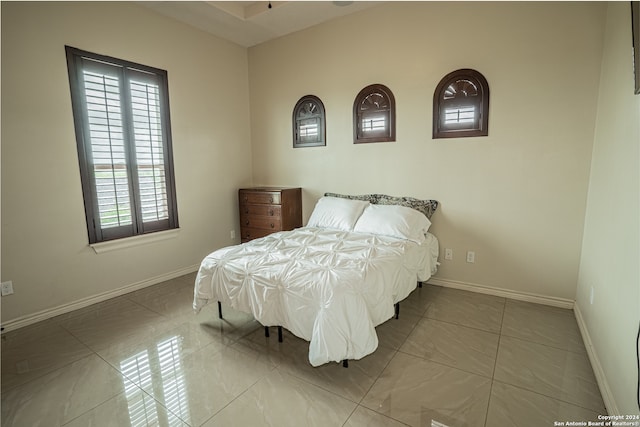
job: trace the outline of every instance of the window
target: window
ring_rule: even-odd
[[[322,146],[326,145],[326,139],[325,112],[324,105],[318,97],[312,95],[308,95],[301,98],[296,104],[293,111],[293,148],[316,146]]]
[[[483,75],[473,69],[460,69],[445,76],[438,85],[434,93],[433,114],[433,138],[488,136],[488,123],[489,89],[488,84]]]
[[[167,75],[166,71],[83,51],[67,46],[66,50],[77,145],[89,240],[93,243],[176,228],[178,227],[170,128]]]
[[[373,84],[362,89],[355,99],[353,110],[354,130],[354,143],[384,142],[395,141],[395,99],[390,89],[383,85],[379,84]]]

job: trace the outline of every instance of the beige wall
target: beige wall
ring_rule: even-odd
[[[608,410],[621,414],[639,414],[636,399],[636,335],[640,317],[640,274],[639,270],[640,250],[640,95],[633,95],[634,85],[632,71],[630,10],[628,2],[611,2],[608,9],[594,145],[577,294],[576,309],[582,316],[601,369],[601,392],[611,404]],[[590,296],[593,291],[593,304]]]
[[[317,198],[325,192],[360,193],[376,192],[440,200],[441,206],[434,217],[432,231],[440,238],[441,247],[454,249],[454,261],[443,261],[437,276],[445,280],[571,300],[575,297],[595,118],[604,22],[604,5],[599,3],[478,3],[392,2],[248,49],[254,182],[258,184],[296,185],[304,188],[304,214],[307,219]],[[488,137],[444,140],[431,139],[432,99],[435,86],[447,72],[466,67],[480,71],[488,80],[491,95]],[[397,108],[397,143],[352,144],[352,104],[361,87],[374,83],[383,83],[394,92]],[[327,147],[292,149],[291,112],[297,100],[308,93],[321,97],[327,112]],[[466,250],[476,251],[476,264],[465,263]]]
[[[165,18],[132,3],[75,2],[71,3],[2,2],[2,215],[2,280],[12,280],[16,294],[2,298],[2,321],[12,320],[95,296],[196,266],[209,251],[231,243],[229,230],[237,227],[237,188],[251,182],[248,79],[246,49]],[[180,230],[178,238],[97,255],[88,245],[65,54],[65,45],[168,70],[173,143]]]

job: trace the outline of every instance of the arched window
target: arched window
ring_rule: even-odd
[[[354,131],[354,143],[384,142],[395,141],[395,100],[392,92],[386,86],[379,84],[373,84],[362,89],[355,99],[353,109]]]
[[[322,102],[318,97],[311,95],[306,95],[299,100],[296,104],[293,111],[293,148],[315,146],[326,146],[325,108]]]
[[[435,90],[433,104],[433,138],[444,138],[488,136],[489,85],[483,75],[477,71],[470,69],[460,69],[447,74],[440,82]]]

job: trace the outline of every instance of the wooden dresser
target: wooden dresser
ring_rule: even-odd
[[[267,187],[255,187],[239,189],[239,202],[241,241],[243,243],[278,231],[291,230],[302,226],[302,211],[301,188]]]

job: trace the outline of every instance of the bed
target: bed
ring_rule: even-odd
[[[263,325],[284,327],[296,336],[309,341],[309,361],[313,366],[362,358],[376,350],[378,343],[375,327],[392,318],[398,303],[437,271],[438,239],[428,231],[431,216],[437,207],[437,201],[379,195],[349,196],[327,193],[317,203],[306,226],[295,230],[278,232],[243,244],[219,249],[204,258],[197,274],[194,293],[194,309],[199,310],[206,304],[217,301],[252,315]]]

